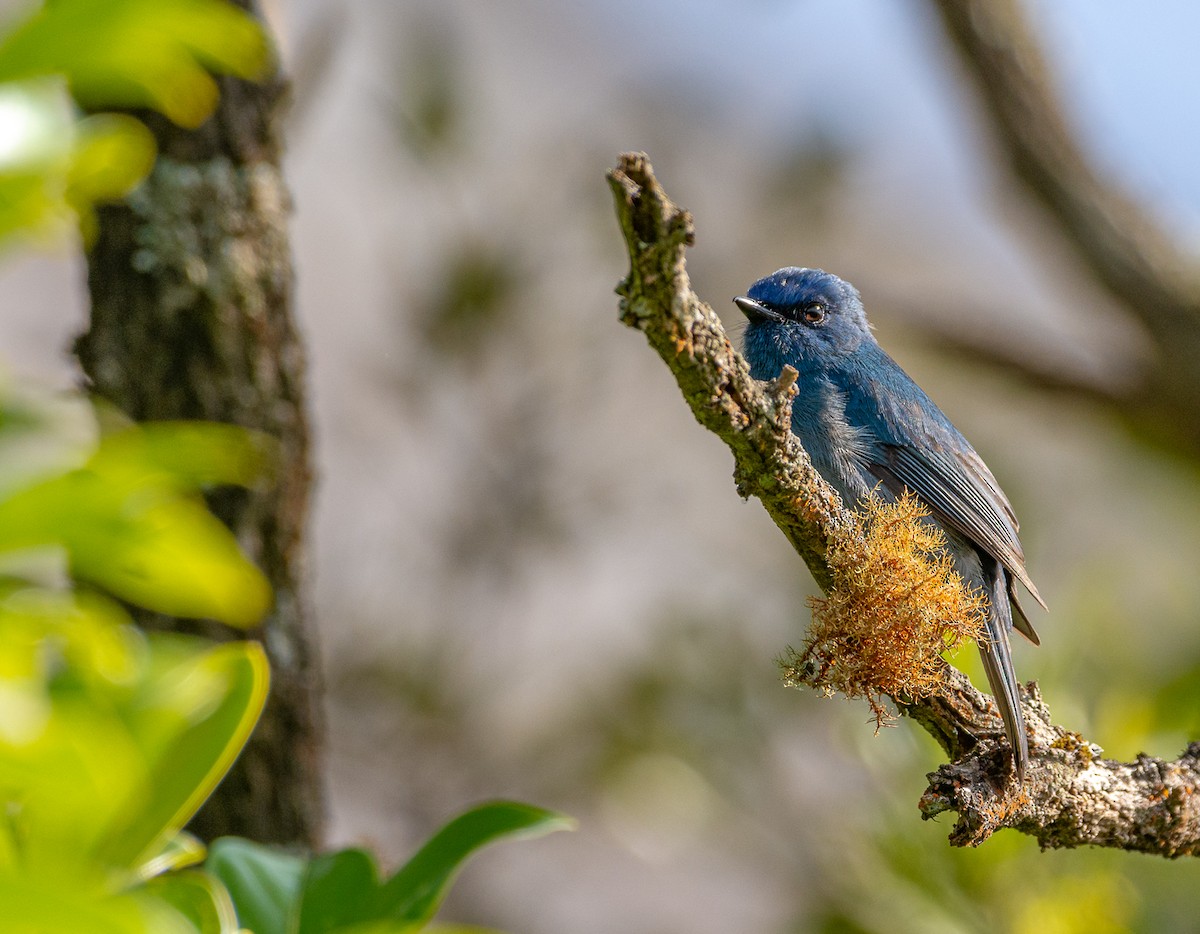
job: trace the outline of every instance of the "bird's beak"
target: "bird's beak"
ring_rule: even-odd
[[[734,297],[733,301],[746,317],[753,323],[775,320],[780,320],[780,316],[776,313],[750,298],[740,297]]]

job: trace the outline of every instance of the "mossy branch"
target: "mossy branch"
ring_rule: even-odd
[[[867,699],[878,727],[893,718],[882,698],[924,699],[937,694],[946,682],[949,668],[942,655],[983,636],[986,601],[980,592],[966,589],[955,571],[941,530],[927,521],[928,513],[914,496],[906,494],[893,504],[874,497],[853,514],[853,527],[832,536],[826,557],[833,582],[826,597],[810,600],[814,618],[802,653],[791,650],[784,662],[784,683]]]
[[[825,557],[829,533],[850,527],[851,518],[835,492],[816,471],[790,429],[795,372],[767,385],[752,378],[745,360],[733,348],[715,312],[692,292],[685,266],[684,249],[693,242],[694,230],[691,214],[674,206],[660,187],[644,154],[625,154],[619,168],[607,175],[616,200],[617,216],[630,251],[631,273],[618,287],[622,322],[643,332],[673,372],[696,419],[723,440],[734,454],[737,488],[742,497],[757,496],[824,589],[831,583]]]
[[[1011,827],[1036,837],[1044,847],[1108,846],[1174,856],[1200,853],[1200,743],[1172,763],[1141,756],[1133,765],[1101,759],[1099,747],[1053,724],[1035,684],[1026,686],[1023,706],[1030,734],[1031,761],[1023,787],[1012,786],[1002,725],[992,700],[930,649],[973,634],[978,605],[939,559],[929,541],[913,542],[921,517],[902,501],[897,507],[869,506],[865,514],[850,513],[813,467],[790,427],[796,373],[788,370],[770,384],[754,380],[712,309],[691,291],[683,254],[694,239],[694,219],[665,196],[644,153],[626,153],[608,176],[630,260],[630,274],[618,287],[622,322],[642,331],[675,376],[693,415],[731,448],[738,493],[758,498],[827,594],[814,633],[788,673],[792,681],[877,699],[886,696],[934,737],[953,761],[933,772],[919,806],[925,819],[952,810],[960,815],[950,838],[956,845],[975,845],[1000,828]],[[922,648],[878,650],[904,626],[903,635],[927,640]],[[857,635],[844,628],[851,624],[865,627]]]

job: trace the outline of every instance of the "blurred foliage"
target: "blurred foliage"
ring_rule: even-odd
[[[103,435],[82,400],[48,402],[7,393],[0,403],[0,756],[0,898],[5,931],[222,932],[237,928],[228,898],[215,880],[191,867],[203,859],[203,848],[181,829],[224,775],[249,735],[267,695],[268,669],[260,646],[243,642],[216,646],[176,636],[143,634],[112,594],[167,613],[182,608],[235,625],[255,623],[269,605],[269,589],[224,526],[201,506],[200,490],[211,483],[255,483],[264,475],[265,451],[260,440],[228,426],[161,424]]]
[[[1169,864],[1144,860],[1131,867],[1128,854],[1106,851],[1040,854],[1033,842],[1014,833],[1001,834],[979,850],[959,851],[947,847],[941,836],[911,832],[911,802],[888,800],[875,818],[879,822],[860,847],[852,848],[832,859],[827,868],[823,899],[812,928],[822,932],[925,934],[932,932],[1057,932],[1071,934],[1180,930],[1155,918],[1140,894],[1138,876],[1171,872]]]
[[[460,147],[465,137],[465,101],[458,68],[459,54],[452,34],[444,27],[425,20],[407,32],[405,45],[396,56],[395,95],[389,102],[389,108],[400,143],[408,153],[426,165],[434,168],[450,152]]]
[[[261,75],[269,59],[266,35],[251,16],[223,0],[54,0],[43,5],[9,32],[0,45],[0,81],[22,80],[49,74],[65,75],[71,95],[84,107],[147,107],[158,111],[183,127],[196,127],[206,119],[217,103],[218,88],[210,72],[225,72],[247,78]]]
[[[270,59],[266,37],[252,17],[222,0],[57,0],[36,7],[7,30],[0,42],[0,241],[17,238],[49,240],[61,237],[75,218],[81,221],[85,242],[95,236],[93,205],[126,195],[151,169],[156,151],[152,135],[138,120],[119,114],[85,115],[82,110],[143,107],[157,110],[181,126],[196,127],[208,117],[217,103],[217,86],[210,70],[251,78],[263,73]]]
[[[84,117],[74,113],[60,80],[44,79],[0,86],[0,236],[51,239],[61,235],[77,216],[90,228],[92,204],[124,195],[148,173],[154,161],[155,145],[149,129],[131,117],[113,114]]]
[[[477,208],[466,195],[466,178],[480,169],[472,163],[477,153],[476,134],[486,132],[481,114],[472,109],[459,37],[440,16],[420,16],[398,37],[389,62],[389,92],[383,103],[388,126],[394,131],[398,154],[407,155],[419,166],[453,228],[420,281],[425,284],[414,295],[409,278],[396,283],[407,307],[411,307],[421,336],[436,355],[477,363],[498,331],[512,330],[522,298],[535,274],[526,257],[524,240],[493,229],[481,232]],[[512,209],[520,214],[527,209],[519,205]]]
[[[440,355],[474,358],[495,332],[506,324],[525,283],[518,252],[512,245],[490,244],[464,238],[444,256],[441,269],[430,276],[436,287],[425,296],[419,312],[425,339]]]
[[[263,650],[250,642],[213,647],[175,637],[145,637],[111,594],[154,610],[250,626],[266,612],[272,596],[262,574],[244,557],[231,533],[202,505],[203,486],[260,481],[270,452],[263,440],[222,425],[160,425],[103,432],[83,401],[0,396],[0,749],[0,900],[5,931],[228,931],[237,925],[227,897],[216,881],[188,867],[203,859],[203,848],[181,829],[224,775],[249,735],[266,698],[268,674]],[[216,85],[204,66],[251,75],[266,63],[265,36],[249,16],[217,0],[59,0],[32,9],[0,39],[0,240],[57,238],[77,216],[89,236],[94,203],[123,195],[149,171],[154,159],[154,138],[141,123],[125,115],[84,115],[79,106],[150,106],[189,126],[201,122],[216,103]]]
[[[225,425],[186,423],[131,427],[101,439],[92,455],[79,466],[10,493],[0,501],[0,552],[49,548],[61,549],[69,574],[144,607],[173,616],[219,619],[234,625],[248,625],[258,620],[270,606],[270,588],[263,574],[243,557],[233,534],[208,511],[197,491],[204,485],[234,483],[248,485],[263,475],[269,449],[262,438]]]
[[[83,401],[47,400],[0,396],[0,854],[0,927],[15,934],[100,930],[114,934],[233,934],[242,922],[259,933],[346,931],[416,931],[429,925],[459,867],[476,849],[500,837],[539,834],[571,826],[567,818],[530,806],[503,801],[481,806],[448,823],[401,870],[381,882],[373,857],[359,849],[303,858],[230,837],[219,842],[202,870],[205,848],[182,829],[234,763],[266,701],[267,657],[257,643],[209,644],[189,637],[140,631],[119,599],[171,616],[207,618],[248,627],[265,615],[273,599],[265,576],[244,557],[232,533],[208,511],[201,494],[207,487],[267,482],[276,449],[268,439],[231,426],[199,423],[126,425],[112,412],[96,420]],[[150,107],[186,127],[198,126],[216,106],[217,88],[209,69],[249,77],[261,72],[267,61],[266,37],[251,17],[219,0],[57,0],[37,9],[0,40],[0,239],[56,237],[75,216],[92,232],[94,203],[123,196],[150,170],[156,147],[148,129],[124,115],[84,116],[76,106]],[[487,306],[498,287],[468,276],[456,307]]]
[[[258,934],[330,934],[334,932],[409,932],[426,928],[441,905],[451,881],[463,862],[477,849],[501,837],[534,836],[573,827],[573,821],[561,815],[516,802],[491,802],[474,808],[447,823],[404,865],[387,879],[381,879],[373,856],[362,849],[348,849],[308,859],[236,838],[224,838],[213,845],[206,867],[222,881],[232,896],[240,922]]]

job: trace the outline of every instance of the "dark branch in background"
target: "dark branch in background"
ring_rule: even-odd
[[[1039,203],[1095,280],[1126,307],[1151,340],[1153,356],[1128,386],[1117,387],[1104,403],[1132,429],[1165,449],[1200,459],[1200,347],[1200,259],[1184,253],[1139,205],[1098,174],[1076,142],[1055,93],[1046,63],[1019,0],[932,0],[938,14],[981,98],[1000,146],[1015,174]],[[1036,382],[1044,375],[1013,358],[1006,361],[1011,372],[1023,373]]]
[[[279,465],[272,485],[253,490],[221,490],[209,498],[213,510],[233,529],[245,551],[265,572],[274,590],[274,608],[252,636],[262,641],[270,659],[272,682],[268,704],[250,741],[236,764],[189,828],[207,840],[230,834],[292,845],[315,845],[323,815],[318,754],[317,663],[311,640],[304,547],[310,477],[303,352],[291,310],[292,272],[287,226],[291,202],[282,176],[276,126],[286,83],[277,74],[260,83],[222,77],[217,111],[195,132],[182,129],[153,114],[140,115],[156,134],[160,155],[153,172],[125,203],[100,209],[98,238],[88,257],[88,283],[92,302],[90,326],[75,348],[93,391],[136,420],[201,419],[231,423],[265,432],[279,442]],[[220,627],[138,613],[141,625],[203,634],[212,638],[245,638],[245,634]]]
[[[975,689],[964,675],[947,667],[945,684],[932,696],[915,699],[893,696],[899,710],[929,730],[953,761],[934,772],[919,807],[926,818],[953,810],[959,816],[950,840],[958,845],[977,844],[998,829],[1009,827],[1034,836],[1044,847],[1106,846],[1170,856],[1200,855],[1200,745],[1194,745],[1175,763],[1142,757],[1130,765],[1100,758],[1100,748],[1053,724],[1035,685],[1028,686],[1023,706],[1030,731],[1031,762],[1023,789],[1012,787],[1003,729],[990,698]],[[642,331],[673,373],[695,417],[731,447],[739,493],[758,497],[824,589],[832,582],[825,555],[830,543],[855,533],[852,518],[812,466],[789,427],[794,375],[786,373],[773,384],[753,381],[744,360],[731,345],[716,314],[691,291],[683,254],[695,235],[692,217],[665,197],[644,154],[625,154],[608,177],[632,265],[628,278],[618,286],[623,322]]]

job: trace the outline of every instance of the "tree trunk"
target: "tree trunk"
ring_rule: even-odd
[[[264,570],[275,592],[274,608],[252,636],[262,641],[271,660],[272,689],[263,717],[237,764],[190,827],[205,840],[232,833],[267,842],[313,845],[323,820],[318,760],[317,664],[309,632],[304,543],[310,476],[303,355],[292,314],[292,267],[286,225],[291,204],[282,177],[275,123],[287,85],[278,73],[260,84],[222,77],[218,111],[196,131],[185,131],[152,114],[140,114],[157,136],[161,154],[151,175],[125,203],[100,210],[98,238],[88,257],[88,281],[92,304],[90,329],[78,339],[75,350],[95,392],[136,420],[203,419],[236,424],[264,432],[279,441],[279,470],[271,485],[255,490],[221,490],[209,499],[213,509],[235,532],[245,551]],[[142,615],[138,620],[148,626],[233,639],[244,635],[215,625]]]

